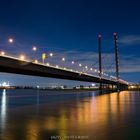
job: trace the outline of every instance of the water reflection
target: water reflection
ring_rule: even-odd
[[[1,125],[0,126],[2,131],[4,131],[6,124],[5,125],[6,121],[6,117],[7,103],[6,95],[6,91],[5,88],[2,92],[1,105],[1,124],[0,122]]]
[[[52,103],[47,104],[39,105],[38,99],[39,95],[37,97],[37,109],[35,105],[21,107],[11,110],[8,114],[8,123],[9,127],[5,131],[5,136],[6,136],[5,140],[18,140],[22,138],[25,140],[47,140],[51,139],[51,136],[60,136],[62,140],[68,139],[65,136],[87,136],[87,139],[107,140],[112,139],[114,136],[118,139],[122,139],[129,138],[129,128],[133,129],[134,124],[129,127],[134,118],[133,119],[134,114],[140,117],[140,113],[136,112],[135,110],[137,106],[134,104],[136,100],[140,102],[140,96],[137,94],[130,94],[129,92],[125,91],[126,92],[108,94],[99,96],[92,96],[81,98],[80,94],[74,99],[69,101],[65,101],[57,103],[58,102]],[[5,98],[6,101],[6,91],[3,95],[2,102]],[[5,108],[5,112],[3,109],[3,114],[7,112]],[[136,132],[130,133],[135,135]],[[6,102],[4,107],[6,108]],[[38,112],[36,115],[36,110]],[[41,101],[41,96],[40,99]]]
[[[36,112],[38,116],[39,108],[39,89],[37,90],[36,99]]]

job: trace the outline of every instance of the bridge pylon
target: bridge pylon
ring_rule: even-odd
[[[102,37],[99,33],[98,38],[98,46],[99,60],[99,72],[100,82],[99,89],[101,92],[102,88],[102,54],[101,43],[101,39]]]
[[[117,33],[112,34],[114,35],[114,40],[115,54],[115,59],[116,71],[117,85],[117,91],[121,90],[120,89],[119,78],[119,60],[118,47],[118,41],[117,43],[118,38]]]

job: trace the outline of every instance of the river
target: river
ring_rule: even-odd
[[[140,92],[131,91],[123,91],[119,93],[114,93],[99,95],[98,92],[92,91],[89,92],[85,91],[81,92],[63,91],[54,91],[32,90],[24,90],[18,89],[16,90],[0,90],[0,140],[60,140],[58,139],[65,140],[116,140],[140,140]]]

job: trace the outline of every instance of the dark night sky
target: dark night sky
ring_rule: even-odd
[[[34,54],[37,58],[43,51],[50,52],[48,51],[56,52],[60,55],[64,55],[61,53],[66,53],[68,57],[74,57],[77,61],[79,53],[82,60],[78,60],[82,63],[92,63],[92,60],[90,58],[93,58],[92,53],[96,55],[97,53],[97,37],[98,33],[101,33],[103,38],[102,46],[103,48],[103,53],[109,54],[113,63],[113,52],[113,32],[117,32],[119,37],[120,64],[121,78],[129,81],[136,82],[140,82],[140,58],[139,54],[140,50],[140,27],[139,29],[140,21],[140,7],[139,9],[140,2],[137,0],[129,1],[131,0],[119,0],[115,1],[109,0],[104,1],[98,0],[30,0],[14,0],[12,1],[8,0],[4,0],[0,2],[0,48],[4,50],[11,54],[18,54],[24,52],[32,57],[33,53],[30,51],[33,45],[36,45],[38,48],[38,54]],[[55,83],[55,79],[42,78],[38,78],[26,76],[9,75],[1,74],[1,81],[7,80],[15,84],[21,84],[26,82],[27,80],[26,84]],[[14,44],[10,46],[7,42],[8,37],[14,37]],[[62,83],[66,81],[61,80],[57,80],[58,83]],[[89,56],[89,61],[85,60],[85,56]],[[70,53],[71,50],[75,53]]]

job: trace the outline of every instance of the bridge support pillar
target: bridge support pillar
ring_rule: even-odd
[[[115,57],[116,67],[116,71],[117,85],[117,91],[121,90],[120,89],[119,78],[119,63],[118,50],[118,45],[117,40],[118,36],[117,38],[117,33],[112,34],[114,35],[114,39],[115,51]]]
[[[100,81],[99,90],[102,91],[102,62],[101,49],[101,35],[99,33],[98,38],[98,46],[99,60],[99,73]]]

